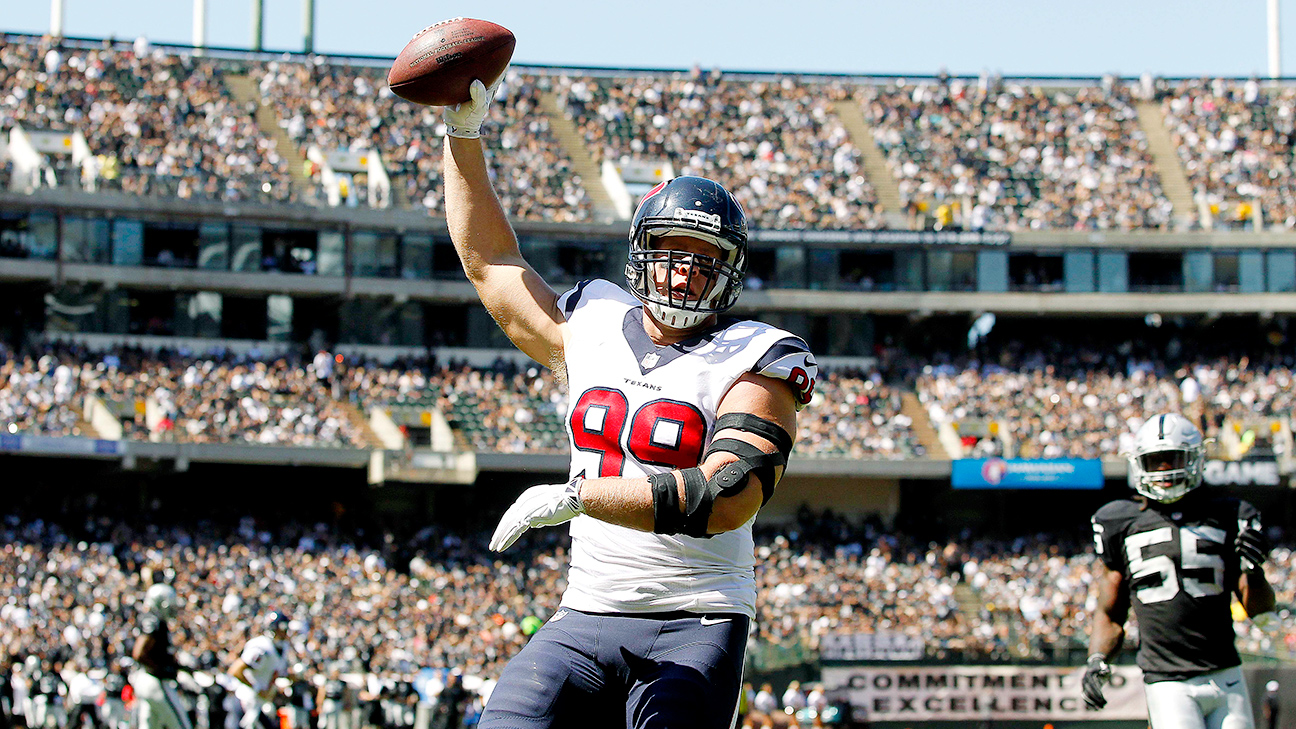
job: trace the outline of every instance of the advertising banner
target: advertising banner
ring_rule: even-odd
[[[118,441],[73,437],[35,436],[12,434],[2,434],[0,438],[0,451],[22,452],[34,454],[61,455],[118,455],[122,453],[122,443]]]
[[[874,633],[836,633],[823,636],[820,643],[820,659],[827,661],[913,661],[923,659],[925,646],[922,638],[891,632],[881,631]]]
[[[1072,459],[1036,460],[991,458],[987,459],[957,459],[952,462],[952,487],[958,489],[1101,489],[1103,485],[1102,462],[1097,459]]]
[[[1080,691],[1084,667],[1020,666],[945,666],[899,667],[875,666],[837,667],[825,665],[823,669],[823,686],[848,700],[854,721],[931,721],[1004,720],[1049,721],[1084,720],[1090,721],[1147,719],[1147,712],[1141,672],[1136,666],[1116,666],[1105,694],[1109,704],[1101,711],[1087,710]]]
[[[1214,486],[1277,486],[1281,484],[1279,466],[1276,460],[1266,459],[1262,460],[1233,461],[1208,460],[1204,469],[1204,479],[1207,484]]]
[[[936,231],[886,230],[813,230],[755,229],[750,233],[753,240],[773,242],[844,243],[860,245],[905,246],[1006,246],[1012,242],[1012,233],[998,231],[958,231],[952,230]]]

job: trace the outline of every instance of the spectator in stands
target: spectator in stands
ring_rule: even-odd
[[[1162,105],[1166,123],[1199,206],[1212,211],[1216,223],[1227,226],[1262,225],[1286,229],[1296,226],[1296,181],[1288,163],[1296,133],[1296,93],[1285,87],[1262,90],[1254,78],[1240,84],[1219,79],[1176,82],[1165,90]]]
[[[717,73],[705,74],[696,69],[689,73],[641,75],[634,78],[565,76],[558,78],[558,92],[567,113],[579,127],[596,161],[620,164],[623,160],[668,161],[678,175],[699,175],[720,181],[740,200],[755,226],[770,228],[828,228],[877,227],[881,222],[874,191],[862,171],[861,155],[832,108],[849,97],[846,87],[837,83],[799,82],[787,77],[747,81],[730,80]]]
[[[932,82],[900,83],[863,87],[859,92],[860,103],[899,186],[903,203],[923,212],[944,207],[949,223],[973,228],[1022,229],[1049,228],[1104,229],[1158,228],[1169,224],[1170,205],[1163,192],[1135,112],[1124,87],[1085,87],[1064,91],[1010,84],[1000,88],[944,78]]]
[[[93,153],[119,159],[117,185],[129,193],[230,200],[263,200],[284,203],[294,199],[285,160],[280,157],[272,141],[260,133],[251,113],[237,102],[225,84],[224,75],[231,66],[224,62],[153,50],[137,41],[134,47],[106,42],[100,48],[57,48],[50,40],[13,39],[0,42],[0,100],[0,130],[17,124],[36,129],[73,129],[82,132]],[[106,170],[94,184],[110,181]],[[71,180],[57,181],[66,186]]]

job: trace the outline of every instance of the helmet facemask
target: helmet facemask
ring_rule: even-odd
[[[1133,450],[1128,455],[1129,484],[1135,491],[1149,499],[1162,504],[1174,503],[1202,484],[1206,458],[1206,442],[1197,426],[1179,413],[1165,413],[1150,417],[1135,433]]]
[[[675,329],[691,329],[734,306],[741,291],[747,267],[748,228],[745,214],[740,203],[720,183],[700,177],[684,176],[659,184],[644,196],[632,219],[629,240],[629,254],[625,272],[628,289],[643,303],[654,320],[664,326]],[[684,236],[710,243],[716,247],[715,253],[663,249],[660,240],[668,236]],[[687,284],[686,291],[678,291],[681,275]]]
[[[1174,503],[1201,484],[1205,461],[1204,447],[1200,446],[1161,450],[1131,456],[1129,460],[1131,473],[1130,478],[1131,484],[1137,492],[1159,503]]]
[[[663,325],[678,329],[686,329],[697,326],[711,316],[728,310],[736,301],[742,289],[746,266],[745,251],[729,242],[714,236],[704,236],[693,230],[662,227],[645,230],[631,242],[626,278],[632,292],[644,302],[654,319]],[[689,251],[658,248],[654,242],[669,235],[683,235],[705,241],[718,247],[724,259]],[[673,282],[678,269],[686,279],[683,291],[676,291]]]

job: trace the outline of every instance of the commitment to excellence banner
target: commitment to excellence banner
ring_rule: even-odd
[[[856,721],[957,720],[991,719],[1006,720],[1146,720],[1147,713],[1141,673],[1135,666],[1116,666],[1105,694],[1109,705],[1100,711],[1086,709],[1080,690],[1084,667],[1004,666],[951,666],[905,667],[869,666],[846,667],[824,666],[823,685],[837,695],[845,694],[851,705],[852,716]]]

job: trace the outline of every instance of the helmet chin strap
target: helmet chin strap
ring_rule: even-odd
[[[657,323],[670,328],[684,330],[694,328],[706,321],[713,314],[706,312],[682,311],[653,302],[645,302],[645,306],[651,316]]]

